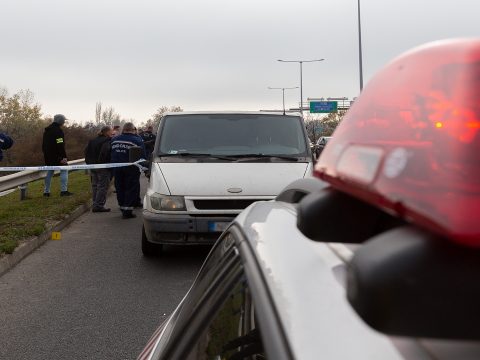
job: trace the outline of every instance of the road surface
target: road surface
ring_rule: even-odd
[[[122,220],[113,193],[108,200],[107,206],[113,208],[111,213],[86,213],[61,232],[62,240],[49,241],[0,278],[0,359],[22,360],[27,359],[135,359],[155,329],[175,307],[189,288],[208,251],[209,247],[167,247],[165,256],[154,259],[143,258],[140,247],[141,225],[141,210],[134,210],[138,217],[134,219]]]

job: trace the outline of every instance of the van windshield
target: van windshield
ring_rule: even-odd
[[[158,155],[205,154],[220,156],[246,156],[251,155],[303,157],[307,157],[307,147],[301,118],[297,116],[289,116],[262,114],[195,114],[191,115],[173,115],[164,117],[161,127],[161,135],[159,144]]]

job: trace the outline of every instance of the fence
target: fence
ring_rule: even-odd
[[[44,178],[46,175],[46,171],[38,170],[27,170],[25,171],[20,171],[20,172],[0,177],[0,196],[5,195],[13,191],[18,187],[20,190],[20,199],[24,200],[26,196],[27,187],[29,182],[35,181]],[[79,160],[70,161],[68,165],[79,165],[85,163],[85,159],[77,159]]]

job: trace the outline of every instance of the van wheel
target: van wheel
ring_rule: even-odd
[[[162,254],[163,249],[163,245],[161,244],[154,244],[148,241],[145,231],[145,229],[143,225],[142,228],[142,252],[144,256],[149,257]]]

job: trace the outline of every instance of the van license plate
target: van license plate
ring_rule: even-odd
[[[222,232],[228,227],[229,223],[230,222],[217,222],[209,221],[208,224],[208,231],[211,232]]]

